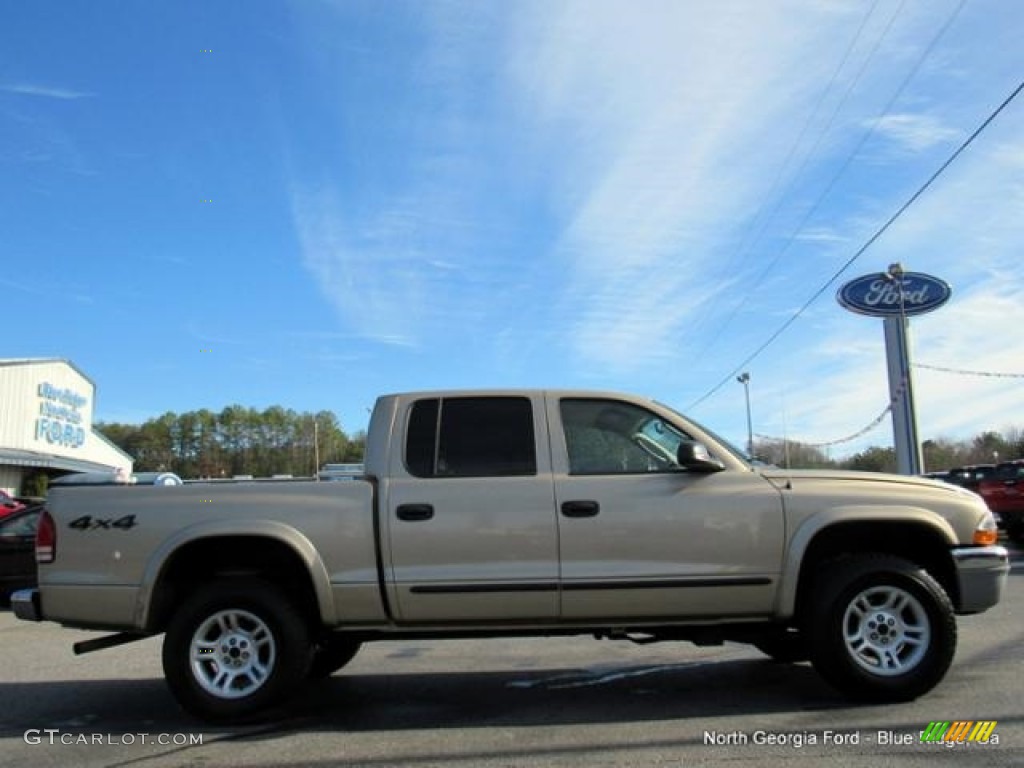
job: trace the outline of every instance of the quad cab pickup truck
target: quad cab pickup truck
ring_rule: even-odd
[[[952,663],[957,637],[955,614],[979,613],[998,603],[1009,571],[1007,550],[996,545],[996,521],[979,496],[954,486],[915,478],[867,473],[792,471],[754,466],[714,434],[657,402],[619,394],[569,391],[482,391],[390,395],[378,399],[368,430],[364,477],[347,482],[290,481],[53,488],[38,535],[39,589],[17,593],[11,603],[19,618],[118,633],[79,644],[79,653],[164,632],[162,659],[168,686],[185,710],[210,721],[261,717],[309,677],[326,676],[345,665],[365,642],[388,639],[582,634],[639,641],[684,640],[701,644],[750,643],[780,661],[811,660],[825,680],[853,697],[884,701],[913,699],[935,687]]]

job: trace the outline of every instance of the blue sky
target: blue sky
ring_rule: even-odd
[[[1024,74],[1024,4],[1008,0],[699,0],[216,2],[64,2],[7,4],[0,34],[0,280],[7,304],[2,357],[69,357],[98,384],[97,419],[136,422],[164,412],[242,405],[335,410],[347,431],[362,429],[377,394],[433,388],[552,386],[628,390],[660,399],[742,443],[747,431],[739,370],[749,370],[755,432],[813,442],[840,440],[869,424],[888,403],[882,321],[848,313],[833,298],[842,282],[898,262],[949,281],[954,293],[946,307],[912,321],[916,363],[1001,374],[1023,371],[1024,96],[1012,102],[921,199],[760,356],[743,363],[828,280],[1016,87]],[[1024,423],[1021,380],[915,370],[921,436],[960,438]],[[834,456],[892,441],[889,421],[864,437],[834,447]]]

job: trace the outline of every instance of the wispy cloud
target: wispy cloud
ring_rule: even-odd
[[[352,178],[316,163],[292,172],[291,203],[304,266],[339,316],[341,334],[430,351],[438,360],[439,339],[459,339],[442,350],[465,358],[483,349],[477,368],[515,375],[532,365],[571,381],[635,384],[672,379],[681,368],[694,384],[660,383],[653,395],[713,385],[706,378],[737,364],[813,294],[940,161],[949,146],[973,127],[962,107],[975,96],[962,88],[954,99],[933,86],[944,74],[927,55],[929,42],[959,5],[952,0],[940,8],[908,1],[873,15],[856,3],[641,2],[652,14],[616,3],[571,0],[519,4],[514,14],[455,3],[436,4],[417,16],[423,50],[401,50],[401,78],[414,71],[415,98],[398,88],[385,113],[402,119],[379,126],[389,139],[386,163],[376,137],[337,127]],[[825,297],[809,310],[755,370],[760,396],[786,400],[789,433],[822,440],[850,434],[872,420],[888,402],[880,324],[849,316]],[[1003,215],[995,222],[986,205],[1008,212],[1024,154],[1005,140],[1000,150],[1005,176],[993,188],[992,168],[970,179],[956,167],[924,198],[862,259],[865,272],[902,260],[912,269],[957,277],[959,269],[982,271],[991,279],[1011,267],[1003,244],[1021,241],[1019,226]],[[964,411],[922,384],[921,409]],[[335,93],[347,67],[328,65],[317,71],[325,91]],[[885,151],[869,159],[864,151],[881,144]],[[898,92],[896,111],[879,120]],[[969,241],[947,228],[974,231]],[[737,320],[717,337],[731,311]],[[965,353],[960,341],[943,356]]]
[[[891,140],[909,151],[920,152],[942,144],[950,144],[962,136],[960,131],[945,125],[936,117],[924,114],[901,113],[886,115],[873,122],[876,133]]]
[[[562,301],[564,318],[569,318],[571,351],[583,361],[622,370],[665,362],[693,343],[692,329],[706,322],[717,301],[732,294],[741,265],[734,262],[736,236],[757,212],[799,127],[792,116],[808,113],[835,45],[834,38],[850,20],[835,11],[793,14],[781,6],[766,4],[705,3],[659,6],[659,14],[637,14],[633,8],[614,4],[566,3],[560,16],[525,38],[514,71],[522,87],[518,94],[553,131],[555,178],[573,179],[574,185],[555,183],[555,206],[568,214],[555,254],[565,263],[570,276]]]
[[[75,100],[93,97],[95,93],[65,88],[29,83],[11,83],[0,85],[0,91],[21,95],[40,97],[62,100]]]
[[[303,264],[317,282],[321,291],[347,326],[359,336],[392,346],[415,346],[428,294],[422,280],[423,275],[415,250],[394,248],[394,244],[406,239],[387,222],[387,215],[368,229],[352,227],[336,191],[329,188],[314,190],[294,188],[292,194],[293,214],[302,250]]]
[[[251,343],[245,339],[229,336],[218,331],[211,331],[206,328],[202,327],[195,321],[188,321],[185,326],[186,332],[193,338],[205,344],[246,345]]]
[[[820,226],[806,228],[797,234],[797,239],[805,242],[830,244],[847,243],[851,240],[849,237],[833,227]]]
[[[505,188],[504,155],[517,151],[503,136],[515,133],[499,119],[484,119],[502,106],[496,97],[476,100],[481,58],[495,55],[481,40],[479,16],[490,13],[449,4],[435,4],[426,14],[422,45],[404,47],[393,64],[402,72],[397,76],[384,66],[375,76],[412,78],[384,111],[395,120],[377,130],[352,135],[343,131],[341,120],[335,130],[348,140],[343,152],[354,157],[390,158],[364,167],[364,179],[323,176],[321,156],[306,168],[296,160],[290,187],[292,216],[301,249],[302,263],[340,319],[343,332],[389,346],[415,350],[426,344],[452,344],[462,354],[489,341],[486,337],[525,309],[511,297],[528,258],[519,253],[510,266],[505,237],[515,215],[495,204],[498,197],[516,192]],[[353,52],[343,43],[316,61],[311,76],[333,93],[352,73],[345,59]],[[382,135],[403,140],[381,142]]]
[[[29,295],[43,297],[48,295],[48,292],[40,288],[2,278],[0,278],[0,284],[7,287]]]

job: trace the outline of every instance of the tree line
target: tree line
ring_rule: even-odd
[[[134,471],[171,471],[185,479],[231,477],[237,475],[267,477],[275,475],[312,476],[318,467],[316,463],[362,462],[366,435],[360,431],[351,436],[344,432],[336,415],[332,411],[300,412],[275,405],[261,410],[232,404],[218,412],[205,409],[178,414],[171,411],[138,425],[115,423],[99,423],[94,426],[109,440],[134,458]]]
[[[171,471],[186,479],[228,477],[236,475],[267,477],[279,474],[308,477],[315,473],[318,453],[320,463],[363,462],[366,433],[346,434],[333,411],[299,412],[274,405],[261,411],[233,404],[217,412],[204,409],[179,414],[169,412],[138,425],[115,423],[97,423],[96,430],[135,459],[135,471]],[[933,472],[973,464],[991,463],[1024,456],[1024,432],[1016,428],[1003,433],[988,431],[966,440],[956,441],[942,438],[924,441],[922,448],[925,469]],[[832,459],[825,449],[795,441],[755,440],[753,453],[761,460],[784,468],[828,468],[891,472],[897,471],[894,448],[873,446],[842,460]]]
[[[923,465],[926,471],[941,471],[974,464],[988,464],[1024,457],[1024,432],[1018,428],[1010,428],[1005,434],[994,431],[986,431],[972,438],[958,441],[942,438],[925,440],[922,444]],[[780,467],[803,468],[830,468],[885,472],[896,472],[896,457],[894,448],[873,446],[842,460],[832,460],[824,448],[792,441],[770,440],[754,440],[754,453],[759,459]]]

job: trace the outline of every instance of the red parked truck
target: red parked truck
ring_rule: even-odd
[[[992,511],[1001,517],[1003,526],[1010,538],[1018,542],[1024,542],[1024,458],[1001,463],[997,465],[992,475],[980,481],[978,490]]]

